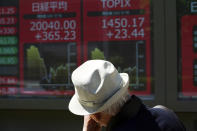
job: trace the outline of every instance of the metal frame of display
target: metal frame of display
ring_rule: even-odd
[[[164,13],[165,15],[164,8],[164,1],[162,0],[153,0],[152,2],[151,9],[153,12],[153,34],[152,32],[153,38],[152,37],[153,47],[153,51],[152,55],[153,63],[153,68],[154,72],[153,77],[153,87],[154,85],[153,96],[148,97],[140,96],[139,96],[144,102],[146,104],[149,106],[154,106],[158,104],[166,105],[165,104],[165,99],[166,95],[165,88],[165,36],[165,20]],[[68,104],[70,100],[70,98],[59,98],[51,99],[53,98],[47,99],[43,98],[15,98],[10,97],[6,98],[0,98],[0,109],[26,109],[35,110],[39,109],[44,110],[63,110],[68,108]]]
[[[166,8],[165,12],[166,32],[166,56],[166,100],[167,106],[177,112],[197,112],[197,101],[195,100],[179,99],[178,96],[178,69],[177,71],[178,63],[178,44],[181,44],[176,40],[178,39],[177,34],[177,15],[176,4],[176,0],[166,0],[165,6]]]
[[[165,52],[164,48],[165,44],[164,36],[165,30],[164,26],[165,22],[164,15],[164,1],[162,0],[153,0],[152,10],[153,12],[153,47],[153,63],[154,77],[153,75],[154,83],[154,95],[153,93],[154,99],[150,100],[144,100],[144,103],[151,106],[156,106],[154,105],[160,104],[165,105]]]

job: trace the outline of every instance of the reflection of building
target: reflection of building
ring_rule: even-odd
[[[43,78],[45,76],[46,76],[47,73],[46,66],[45,66],[43,58],[40,57],[40,54],[38,48],[32,45],[28,50],[27,48],[27,70],[28,74],[27,75],[28,79],[33,80],[39,80]]]
[[[68,89],[72,89],[72,84],[70,79],[72,70],[76,67],[76,44],[74,43],[69,43],[65,44],[55,44],[57,45],[51,44],[47,44],[27,45],[25,51],[26,49],[25,67],[24,74],[25,83],[26,83],[25,87],[34,90],[33,88],[36,87],[41,89],[42,90],[59,90],[63,91]]]
[[[74,43],[69,43],[67,46],[67,63],[68,67],[67,65],[68,71],[68,78],[67,76],[68,85],[69,85],[73,84],[71,82],[71,73],[72,69],[76,67],[76,62],[75,62],[72,60],[74,56],[74,58],[75,58],[77,54],[76,53],[76,47],[75,49],[76,44]]]
[[[120,41],[114,42],[89,42],[88,45],[88,58],[91,59],[105,59],[111,62],[115,65],[119,72],[124,72],[129,74],[130,78],[130,89],[133,90],[142,91],[146,90],[147,81],[146,77],[146,57],[145,52],[146,54],[145,47],[146,44],[145,41],[130,41],[118,42]]]

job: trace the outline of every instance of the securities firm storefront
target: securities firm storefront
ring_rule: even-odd
[[[71,129],[79,130],[82,125],[82,118],[70,115],[67,109],[68,102],[73,94],[74,90],[71,78],[72,71],[85,61],[92,59],[104,59],[112,62],[120,72],[125,72],[129,74],[130,78],[130,84],[129,89],[131,94],[135,94],[144,100],[145,103],[151,106],[158,104],[164,105],[174,110],[184,121],[189,130],[196,130],[197,113],[197,34],[197,2],[193,0],[0,0],[0,112],[3,116],[2,123],[3,129],[12,130],[8,126],[12,123],[17,128],[21,130],[32,126],[34,122],[41,130],[52,130],[53,126],[60,130]],[[41,120],[36,123],[35,115]],[[55,119],[59,122],[55,124],[53,119]],[[15,121],[22,119],[20,123]],[[47,126],[44,125],[48,123],[52,123]],[[12,119],[13,115],[16,118]]]

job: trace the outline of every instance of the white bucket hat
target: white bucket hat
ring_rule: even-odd
[[[102,60],[89,60],[84,63],[75,70],[73,71],[72,76],[72,81],[74,85],[75,89],[75,93],[71,100],[70,101],[69,106],[69,110],[73,113],[77,115],[87,115],[92,114],[103,111],[109,107],[121,97],[127,91],[129,83],[129,79],[128,74],[124,73],[118,73],[118,72],[112,63]]]

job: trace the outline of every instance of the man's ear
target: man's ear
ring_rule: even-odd
[[[100,131],[101,130],[101,126],[94,120],[89,116],[91,115],[86,115],[85,117],[84,115],[84,120],[83,131]]]

